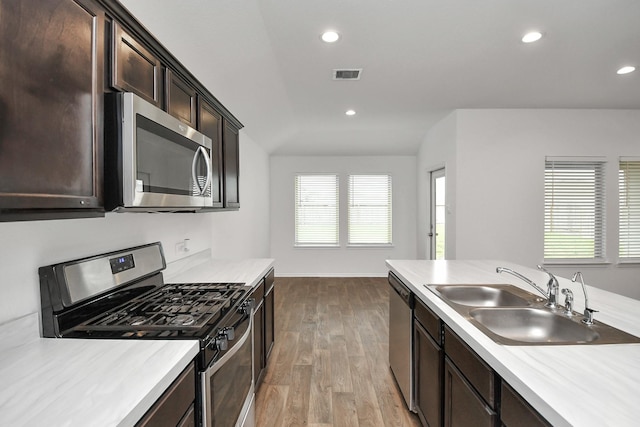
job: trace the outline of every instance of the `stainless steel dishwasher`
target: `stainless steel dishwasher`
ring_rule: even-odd
[[[413,322],[414,294],[390,271],[388,279],[390,285],[389,306],[389,361],[390,367],[409,410],[414,411],[413,392]]]

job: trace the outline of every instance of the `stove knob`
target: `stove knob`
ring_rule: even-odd
[[[222,334],[224,334],[228,340],[233,340],[235,337],[234,327],[226,327],[222,329]]]
[[[244,301],[240,307],[240,311],[244,314],[250,314],[255,305],[255,299],[253,298],[249,298],[245,302]]]
[[[215,338],[215,343],[218,350],[225,351],[228,349],[228,341],[226,336],[222,334]]]

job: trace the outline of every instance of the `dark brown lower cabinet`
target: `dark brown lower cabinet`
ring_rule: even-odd
[[[444,381],[444,427],[498,427],[498,414],[490,407],[486,403],[477,393],[473,387],[449,359],[445,356]]]
[[[136,427],[180,427],[195,426],[195,413],[194,409],[196,384],[195,367],[193,361],[180,375],[137,424]]]
[[[509,427],[550,427],[551,425],[517,393],[503,380],[501,388],[501,416],[502,426]]]
[[[269,359],[275,338],[275,314],[274,310],[275,298],[275,290],[273,278],[273,269],[265,279],[267,288],[267,292],[264,296],[264,327],[265,361]]]
[[[252,292],[251,296],[255,301],[255,305],[253,321],[254,369],[254,380],[255,390],[257,391],[264,377],[268,360],[273,346],[275,337],[274,332],[274,271],[272,268]]]
[[[265,283],[263,278],[253,291],[250,297],[254,299],[255,305],[253,316],[253,366],[254,372],[253,376],[255,389],[257,390],[262,380],[265,365],[264,336],[264,305]]]
[[[414,322],[414,350],[415,370],[414,368],[415,400],[416,410],[422,424],[429,427],[440,427],[442,423],[443,366],[444,360],[444,351],[441,347],[432,337],[417,319]]]

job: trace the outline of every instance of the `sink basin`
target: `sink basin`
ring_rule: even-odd
[[[424,285],[485,334],[496,342],[507,345],[572,345],[585,344],[589,345],[602,344],[640,343],[640,338],[598,321],[589,327],[581,322],[583,315],[576,313],[572,316],[566,316],[561,309],[555,310],[544,307],[546,299],[515,286],[503,284],[481,284],[437,285]]]
[[[440,296],[456,304],[478,307],[499,307],[526,306],[530,305],[529,300],[517,295],[516,292],[523,293],[520,289],[505,285],[448,285],[446,286],[435,286],[434,288]],[[536,297],[532,294],[529,294],[532,299]]]
[[[574,321],[567,317],[562,316],[545,309],[535,308],[495,308],[491,309],[480,308],[469,311],[470,317],[492,333],[504,339],[527,343],[570,344],[588,343],[597,340],[600,336],[596,331],[583,324]]]

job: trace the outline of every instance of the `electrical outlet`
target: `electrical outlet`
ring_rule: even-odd
[[[176,243],[175,248],[175,253],[178,254],[184,254],[190,251],[189,250],[188,244],[190,239],[186,238],[180,242]]]

